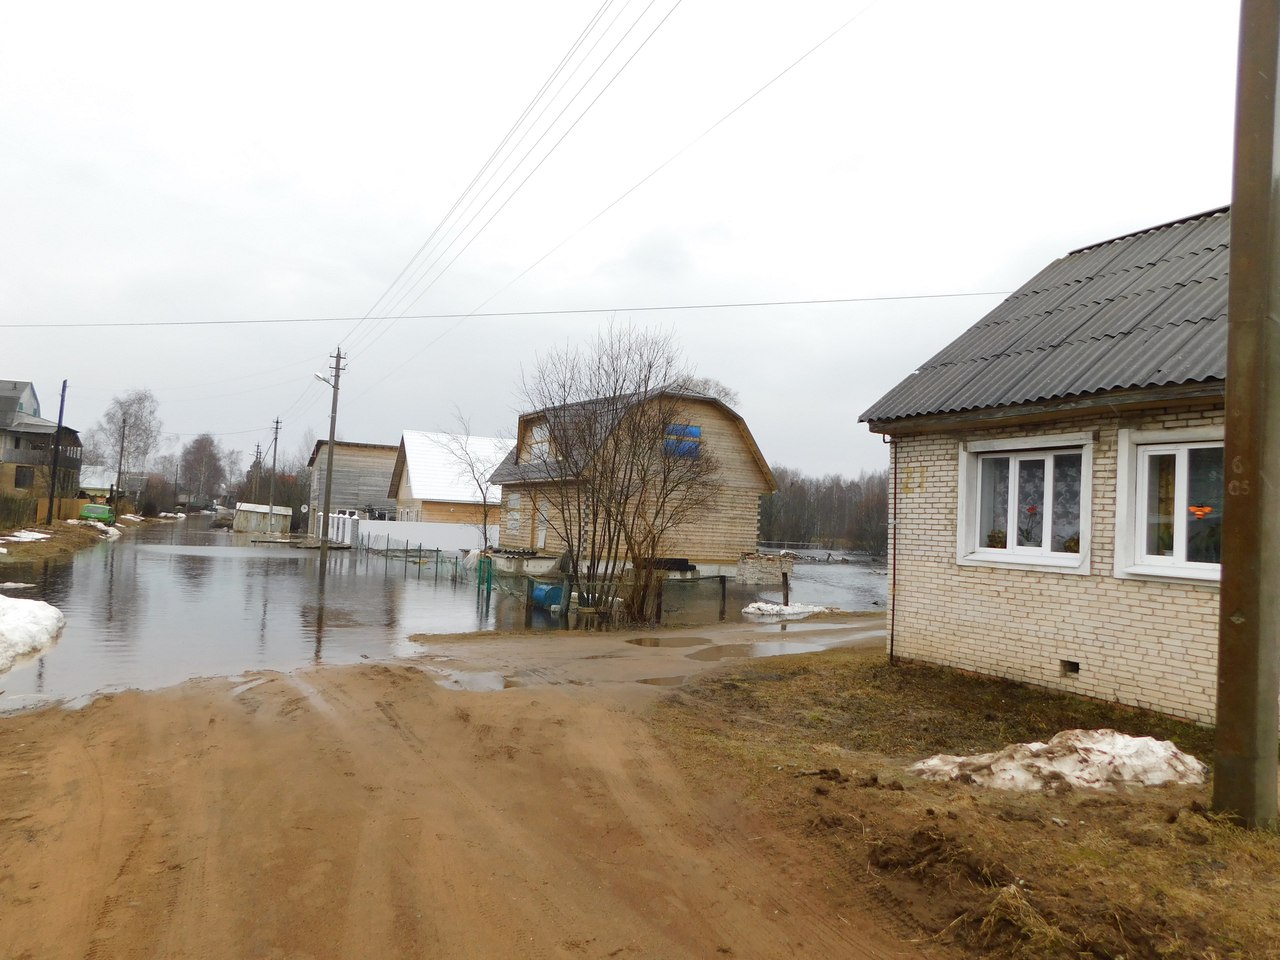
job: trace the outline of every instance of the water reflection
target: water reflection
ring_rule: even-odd
[[[343,663],[394,656],[405,637],[413,633],[463,632],[523,622],[520,600],[496,595],[487,603],[477,598],[475,585],[434,571],[432,564],[385,564],[380,557],[349,551],[333,551],[324,595],[318,592],[317,553],[261,543],[209,530],[206,522],[149,525],[112,544],[105,542],[64,561],[4,565],[4,579],[34,584],[24,595],[53,603],[62,610],[68,623],[58,643],[39,658],[0,675],[0,711],[29,705],[33,700],[74,698],[95,691],[166,686],[194,677],[234,675],[251,669],[290,669],[305,663]]]
[[[34,584],[24,595],[50,602],[62,610],[68,624],[56,646],[0,676],[0,712],[47,699],[74,699],[99,691],[167,686],[200,676],[232,676],[255,669],[287,670],[309,663],[350,663],[365,659],[387,659],[410,653],[405,639],[412,634],[525,629],[523,598],[496,590],[487,596],[466,580],[455,579],[452,558],[431,555],[391,558],[359,551],[331,551],[324,590],[318,586],[318,553],[209,530],[207,519],[146,526],[113,543],[104,542],[68,560],[5,564],[3,579]],[[715,622],[721,598],[718,580],[670,585],[664,603],[668,623]],[[755,588],[728,586],[728,619],[738,619],[741,607],[760,596]],[[818,568],[822,591],[841,590],[837,571],[846,570],[844,590],[850,591],[848,567]],[[533,630],[556,630],[557,620],[548,610],[533,610]],[[820,602],[804,595],[799,567],[792,596],[802,602]],[[864,578],[883,592],[884,576]],[[851,608],[851,600],[834,604]]]

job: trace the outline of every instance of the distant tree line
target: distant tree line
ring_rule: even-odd
[[[774,472],[778,485],[777,492],[761,500],[760,541],[817,543],[828,549],[840,548],[867,552],[880,557],[887,553],[888,490],[888,470],[864,472],[854,479],[832,474],[821,477],[813,477],[787,467],[775,467]]]
[[[277,453],[274,485],[269,454],[260,451],[246,472],[242,470],[243,452],[224,445],[214,434],[203,433],[160,454],[165,445],[158,402],[149,389],[135,389],[113,399],[100,421],[84,435],[83,465],[103,466],[120,475],[125,487],[120,493],[134,510],[148,516],[183,505],[207,507],[217,503],[231,505],[238,501],[268,503],[274,489],[274,504],[293,508],[295,528],[302,520],[301,506],[309,500],[309,471],[306,464],[315,439],[309,430],[297,451]]]

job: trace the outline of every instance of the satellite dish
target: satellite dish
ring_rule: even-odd
[[[306,504],[302,504],[299,509],[301,513],[306,514],[310,507]]]

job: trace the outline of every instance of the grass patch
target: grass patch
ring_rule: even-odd
[[[1228,958],[1280,956],[1280,836],[1241,830],[1208,812],[1208,787],[1182,787],[1024,794],[923,781],[905,772],[906,765],[933,753],[970,754],[1049,737],[1067,728],[1111,728],[1133,735],[1167,739],[1211,765],[1213,730],[1145,711],[924,665],[891,666],[883,654],[838,650],[819,654],[753,661],[705,675],[663,702],[654,718],[693,777],[736,782],[748,803],[779,822],[797,845],[814,845],[814,861],[837,864],[827,886],[836,891],[869,884],[911,926],[977,955],[1000,957]]]

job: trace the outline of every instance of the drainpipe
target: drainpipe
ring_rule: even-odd
[[[896,664],[895,649],[896,617],[896,578],[898,558],[897,533],[898,525],[898,471],[897,456],[898,442],[896,438],[890,436],[888,440],[891,451],[891,518],[889,522],[891,531],[890,591],[889,659],[891,664]]]

